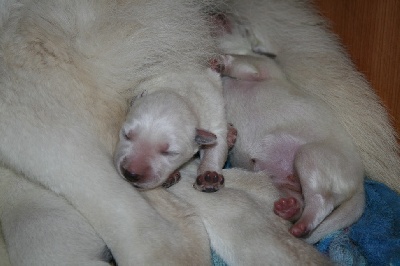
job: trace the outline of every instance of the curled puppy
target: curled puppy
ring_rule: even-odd
[[[238,131],[237,141],[231,155],[232,165],[256,171],[266,171],[273,177],[273,181],[281,193],[281,199],[275,202],[274,212],[283,218],[295,222],[289,232],[298,237],[307,237],[311,242],[334,230],[344,227],[354,222],[362,214],[364,203],[363,180],[364,169],[357,150],[350,137],[325,103],[302,91],[289,81],[271,55],[267,51],[271,49],[268,41],[262,40],[254,27],[245,19],[233,15],[218,14],[216,23],[224,26],[219,33],[219,46],[224,53],[238,53],[234,55],[221,56],[221,64],[217,69],[222,72],[228,121],[234,124]],[[340,205],[333,215],[329,214]],[[330,215],[329,219],[323,220]]]
[[[180,180],[180,175],[177,169],[190,159],[200,148],[201,163],[198,170],[198,176],[194,185],[196,189],[206,192],[213,192],[223,187],[224,181],[222,174],[222,168],[226,159],[228,146],[226,142],[227,130],[221,80],[218,74],[210,69],[205,69],[203,73],[196,75],[192,72],[163,75],[142,83],[137,90],[142,93],[133,101],[125,122],[120,131],[120,139],[115,152],[115,165],[120,174],[136,187],[142,189],[150,189],[162,185],[167,187]]]
[[[399,180],[400,166],[399,145],[388,114],[377,95],[360,72],[356,68],[337,37],[331,32],[328,21],[322,17],[313,6],[312,1],[284,0],[278,1],[268,0],[264,1],[252,0],[229,0],[218,7],[220,11],[228,12],[247,19],[247,23],[253,26],[256,38],[267,46],[267,51],[274,53],[279,64],[290,81],[294,83],[300,89],[318,97],[327,104],[351,137],[357,147],[363,162],[366,176],[388,185],[400,193],[400,184]]]
[[[224,92],[228,118],[238,130],[238,137],[231,156],[233,165],[256,171],[265,171],[272,175],[272,180],[281,192],[281,199],[275,202],[274,212],[283,218],[295,222],[290,231],[294,236],[303,237],[314,231],[339,205],[352,201],[353,216],[343,212],[340,222],[336,222],[330,229],[336,229],[349,225],[360,216],[364,206],[363,195],[363,167],[357,150],[351,139],[329,109],[324,103],[301,91],[288,81],[274,60],[266,57],[238,56],[224,56],[225,67],[223,73],[229,77],[224,77]],[[255,69],[262,69],[259,73]]]

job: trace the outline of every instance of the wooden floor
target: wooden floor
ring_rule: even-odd
[[[338,34],[347,50],[360,71],[364,74],[375,90],[388,110],[393,119],[393,123],[400,136],[400,0],[313,0],[321,13],[331,21],[332,30]]]

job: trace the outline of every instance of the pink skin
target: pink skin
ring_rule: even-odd
[[[121,172],[129,182],[141,183],[145,182],[149,179],[153,178],[154,174],[152,168],[149,163],[159,154],[164,152],[167,145],[163,144],[157,144],[145,142],[141,142],[137,150],[141,150],[142,152],[127,156],[124,160],[121,165]],[[175,173],[170,174],[173,176]],[[168,178],[173,178],[172,176]]]

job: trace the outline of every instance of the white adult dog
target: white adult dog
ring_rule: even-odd
[[[193,233],[178,229],[177,225],[159,214],[136,190],[120,177],[114,167],[112,159],[114,147],[131,98],[136,87],[154,76],[184,72],[206,77],[204,70],[208,60],[214,52],[207,22],[200,11],[201,5],[200,1],[168,1],[44,0],[2,0],[1,5],[0,65],[0,163],[31,181],[63,197],[84,217],[110,249],[119,265],[152,265],[158,263],[177,265],[203,255],[203,249],[195,250],[185,243],[198,241],[192,238]],[[197,23],[182,23],[182,21],[194,21]]]
[[[289,223],[274,214],[271,210],[272,205],[278,194],[272,183],[266,178],[264,173],[252,173],[236,169],[224,170],[223,174],[230,180],[224,189],[216,193],[209,194],[194,190],[192,185],[197,173],[198,164],[194,162],[181,169],[182,180],[168,190],[161,188],[147,191],[142,194],[149,204],[153,207],[166,219],[175,227],[191,235],[191,239],[177,238],[167,245],[177,246],[184,245],[193,250],[192,257],[178,261],[176,265],[211,265],[210,245],[228,265],[330,265],[328,259],[311,246],[289,234]],[[83,216],[78,212],[63,198],[40,186],[36,185],[6,169],[0,167],[0,198],[3,203],[6,198],[10,203],[0,205],[2,223],[12,265],[107,265],[111,257],[105,243]],[[151,265],[164,265],[165,258],[155,256]],[[157,231],[146,227],[144,234],[149,236]],[[6,265],[6,258],[4,253],[0,261],[1,265]],[[162,239],[163,233],[157,237]],[[135,238],[130,240],[136,242]]]
[[[112,162],[113,150],[117,142],[117,132],[121,128],[134,88],[149,77],[170,70],[175,73],[191,70],[198,75],[204,68],[203,64],[215,53],[208,28],[196,2],[175,0],[157,1],[132,1],[74,0],[68,1],[0,0],[0,76],[0,162],[6,167],[0,176],[2,183],[10,176],[12,183],[21,180],[42,190],[59,195],[71,212],[77,214],[88,223],[80,233],[93,228],[86,240],[97,234],[100,241],[94,244],[102,249],[107,245],[120,265],[161,263],[177,265],[196,260],[201,264],[210,251],[188,245],[202,238],[193,236],[192,229],[184,230],[176,223],[179,219],[152,207],[139,193],[119,177]],[[233,8],[262,28],[261,34],[272,34],[273,44],[277,47],[282,65],[291,80],[320,97],[333,108],[362,151],[364,162],[373,177],[395,185],[399,167],[393,134],[384,111],[375,96],[344,55],[334,39],[320,24],[324,22],[306,6],[291,0],[256,2],[265,5],[260,7],[243,0],[223,6]],[[2,223],[12,261],[21,252],[19,244],[9,245],[11,238],[29,243],[29,248],[41,246],[29,234],[46,233],[46,222],[40,223],[44,231],[29,230],[27,217],[36,213],[26,211],[36,209],[23,207],[31,200],[41,203],[47,215],[34,218],[52,218],[56,225],[66,223],[41,193],[21,194],[1,193],[1,207],[8,206],[9,212],[2,211]],[[231,242],[240,245],[244,235],[230,237]],[[61,241],[56,241],[60,254],[68,251]],[[204,234],[204,228],[195,223],[193,228],[200,235]],[[67,236],[74,236],[75,225],[65,230]],[[12,230],[17,222],[26,231]],[[11,208],[17,204],[12,198],[20,198],[20,208]],[[235,218],[238,222],[248,221],[244,215]],[[348,104],[363,98],[358,107]],[[297,250],[293,248],[286,252],[287,258]],[[204,204],[215,214],[212,204]],[[333,68],[323,69],[327,63]],[[198,192],[202,197],[211,195]],[[193,217],[192,211],[185,218]],[[262,193],[254,188],[255,194]],[[233,229],[241,230],[241,225]]]

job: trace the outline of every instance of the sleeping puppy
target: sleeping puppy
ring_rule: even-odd
[[[216,8],[225,13],[232,13],[240,17],[245,17],[248,23],[252,25],[256,38],[266,45],[267,51],[275,54],[280,66],[289,80],[302,90],[321,99],[332,111],[349,134],[357,147],[363,162],[366,176],[389,186],[400,193],[400,184],[398,176],[400,175],[400,166],[399,145],[387,111],[374,90],[355,66],[339,39],[331,30],[330,24],[313,6],[312,1],[286,0],[279,1],[269,0],[264,1],[252,0],[228,0]]]
[[[224,75],[236,74],[233,78],[229,77],[224,78],[224,95],[226,100],[228,117],[238,130],[237,142],[232,151],[232,164],[237,166],[256,171],[265,171],[272,175],[272,180],[281,192],[281,199],[275,202],[274,212],[283,218],[295,222],[290,231],[294,236],[301,237],[306,236],[316,228],[335,208],[353,198],[357,191],[363,191],[363,169],[360,158],[355,147],[350,138],[328,108],[323,103],[301,91],[291,84],[285,77],[273,59],[263,58],[264,64],[262,73],[246,72],[246,68],[250,70],[253,58],[249,56],[236,57],[227,55],[226,59]],[[335,223],[340,228],[354,222],[358,215],[358,211],[356,216],[343,216],[345,224]],[[354,203],[354,210],[364,205],[362,200]],[[256,67],[261,67],[259,59]],[[263,77],[265,81],[258,81]],[[246,66],[246,61],[250,66]]]
[[[328,219],[329,227],[315,233],[314,238],[318,235],[344,227],[358,219],[364,206],[363,179],[364,170],[357,150],[351,139],[327,106],[323,102],[300,90],[289,82],[275,61],[267,56],[252,55],[254,41],[250,38],[246,54],[222,56],[223,67],[219,67],[224,75],[223,81],[228,121],[238,129],[238,138],[230,156],[233,165],[256,171],[266,171],[270,176],[281,193],[281,198],[275,202],[274,210],[280,217],[295,222],[290,231],[294,236],[305,237],[311,233],[340,205],[348,206],[346,211],[340,211],[343,207],[336,210],[337,214]],[[239,39],[248,38],[241,33],[253,30],[242,23],[236,23],[227,35],[231,40],[235,37]],[[246,27],[246,30],[235,30],[235,27]],[[240,52],[246,52],[246,46]]]
[[[137,89],[140,95],[133,100],[125,122],[120,131],[120,139],[115,152],[115,165],[120,174],[136,187],[142,189],[150,189],[162,185],[167,187],[179,181],[180,175],[177,169],[191,158],[201,147],[201,163],[198,170],[198,176],[194,185],[196,189],[206,192],[214,192],[224,186],[224,179],[221,172],[227,155],[227,130],[220,75],[210,69],[205,69],[203,73],[196,75],[191,72],[171,74],[157,77],[141,84]]]

